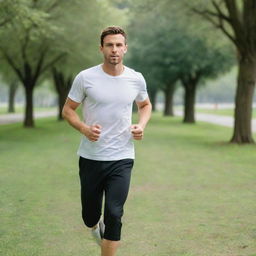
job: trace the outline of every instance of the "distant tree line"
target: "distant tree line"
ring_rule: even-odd
[[[212,80],[229,71],[235,64],[237,58],[238,70],[238,80],[235,101],[235,119],[234,132],[230,142],[237,143],[254,143],[251,130],[252,106],[256,75],[256,5],[254,0],[191,0],[163,0],[156,3],[154,0],[106,0],[102,1],[88,0],[63,1],[57,0],[50,1],[36,0],[6,0],[0,2],[0,72],[10,89],[10,99],[12,99],[18,83],[23,85],[26,101],[24,127],[34,127],[33,110],[33,96],[34,88],[46,80],[52,81],[59,100],[59,114],[57,118],[61,119],[61,110],[75,74],[86,67],[97,64],[100,60],[100,56],[97,52],[99,32],[106,26],[115,24],[122,25],[128,30],[129,55],[126,63],[144,74],[146,78],[151,101],[155,107],[157,93],[161,90],[164,94],[165,99],[164,116],[173,115],[173,99],[177,86],[182,86],[184,93],[184,110],[183,123],[195,123],[195,107],[197,89],[208,80]]]
[[[226,72],[235,64],[237,58],[238,70],[238,79],[235,100],[235,120],[233,136],[230,141],[234,143],[254,143],[251,130],[252,106],[256,75],[256,5],[254,0],[208,0],[197,0],[193,1],[185,0],[178,1],[164,0],[156,4],[151,0],[134,0],[131,6],[134,17],[130,21],[129,31],[133,40],[130,46],[133,50],[129,61],[144,73],[148,80],[149,90],[153,103],[158,90],[162,90],[165,95],[165,102],[164,115],[172,115],[172,100],[177,84],[181,84],[184,89],[184,116],[183,121],[187,123],[195,123],[194,108],[197,88],[199,84],[203,84],[208,79],[213,79]]]

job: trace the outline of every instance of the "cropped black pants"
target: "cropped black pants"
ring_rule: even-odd
[[[81,187],[82,219],[87,227],[92,227],[97,224],[101,216],[103,196],[105,196],[104,215],[104,219],[105,229],[104,238],[108,240],[119,241],[121,236],[121,229],[122,225],[121,218],[123,214],[123,207],[127,197],[130,183],[131,171],[134,163],[133,159],[126,159],[115,161],[101,161],[91,160],[80,157],[79,162],[79,172]]]

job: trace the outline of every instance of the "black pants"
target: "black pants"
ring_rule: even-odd
[[[108,240],[119,241],[121,236],[121,229],[122,225],[121,218],[123,214],[123,207],[127,197],[130,183],[131,172],[133,165],[133,159],[126,159],[115,161],[99,161],[91,160],[80,157],[79,161],[81,189],[82,217],[86,226],[91,227],[95,226],[99,221],[101,214],[103,195],[105,192],[104,219],[105,229],[104,238]]]

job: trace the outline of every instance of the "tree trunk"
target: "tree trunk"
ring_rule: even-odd
[[[173,105],[173,98],[175,90],[175,83],[171,83],[167,85],[166,86],[166,87],[164,91],[165,99],[164,112],[164,116],[174,116]]]
[[[183,122],[186,123],[195,123],[195,104],[196,94],[197,80],[195,79],[191,79],[185,82],[183,80],[184,91],[185,89],[184,96],[184,115]]]
[[[58,109],[59,107],[58,114],[58,119],[59,121],[63,120],[62,114],[62,110],[64,105],[69,91],[72,83],[72,76],[67,77],[65,80],[64,75],[61,71],[57,71],[57,69],[53,67],[52,72],[53,78],[56,91],[58,95]]]
[[[34,127],[33,109],[33,92],[34,86],[30,85],[25,85],[25,93],[26,101],[25,112],[24,127]]]
[[[67,93],[64,94],[63,92],[59,94],[58,101],[58,108],[59,106],[58,115],[58,119],[59,121],[63,120],[62,114],[62,110],[64,106],[66,100],[67,94]]]
[[[239,64],[239,68],[236,94],[235,103],[235,112],[234,131],[231,140],[232,143],[254,143],[252,135],[251,123],[252,117],[252,107],[254,90],[255,86],[256,76],[256,60],[249,60],[249,58],[241,58]]]
[[[152,111],[155,112],[156,110],[156,102],[157,90],[149,90],[148,93],[149,91],[149,95],[152,106]]]
[[[17,90],[18,86],[18,82],[16,81],[12,81],[9,88],[9,92],[8,107],[8,113],[14,113],[15,111],[15,97]]]

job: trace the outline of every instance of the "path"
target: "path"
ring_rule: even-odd
[[[0,125],[5,124],[15,123],[19,122],[23,122],[24,116],[24,114],[22,113],[14,113],[12,114],[1,114],[0,117]],[[55,116],[57,116],[57,111],[55,110],[51,110],[53,111],[48,111],[36,112],[34,115],[34,116],[36,119],[39,118]]]
[[[215,124],[229,127],[233,127],[234,123],[234,118],[229,116],[225,116],[210,114],[200,113],[196,113],[196,120]],[[1,114],[0,117],[0,125],[3,124],[7,124],[11,123],[22,122],[24,117],[22,113],[17,113],[13,114]],[[57,111],[46,111],[42,112],[39,112],[35,113],[35,118],[40,118],[53,116],[57,116]],[[256,119],[252,119],[252,131],[256,133]],[[183,112],[179,110],[175,110],[175,115],[179,116],[183,116]]]
[[[233,127],[234,125],[234,118],[229,116],[225,116],[210,114],[200,113],[196,113],[196,120],[215,124],[229,127]],[[256,119],[253,119],[252,122],[252,131],[255,132],[256,132]],[[184,112],[177,110],[176,109],[175,114],[178,116],[182,116]]]

